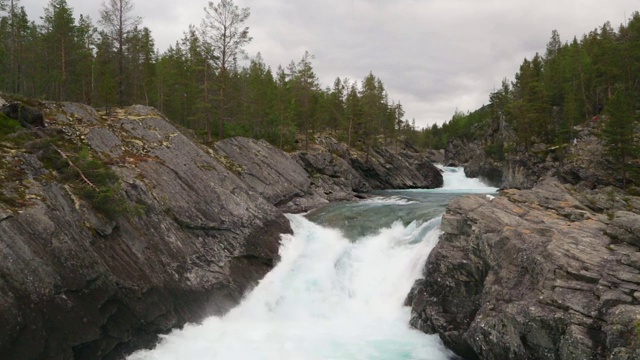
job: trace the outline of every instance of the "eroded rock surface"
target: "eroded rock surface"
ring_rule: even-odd
[[[443,177],[424,155],[410,151],[373,153],[370,158],[328,138],[312,151],[287,154],[262,141],[240,138],[223,140],[212,149],[198,144],[180,132],[153,108],[137,105],[103,114],[88,106],[74,103],[45,103],[45,128],[0,140],[0,271],[0,359],[117,359],[135,349],[152,345],[160,333],[230,310],[277,262],[280,235],[291,231],[283,212],[305,211],[331,201],[356,199],[363,192],[386,187],[438,187]],[[116,173],[122,186],[116,189],[126,201],[129,210],[115,217],[106,216],[77,194],[69,181],[43,162],[40,148],[53,139],[82,147]]]
[[[396,152],[386,148],[374,150],[369,154],[355,150],[331,138],[319,136],[308,151],[300,151],[288,154],[272,146],[268,142],[238,137],[221,141],[215,145],[220,162],[224,164],[261,195],[284,212],[304,212],[335,201],[355,200],[372,190],[441,187],[443,183],[442,174],[429,160],[428,154],[420,153],[415,150],[403,148]]]
[[[546,178],[531,190],[505,190],[493,200],[479,195],[461,197],[451,202],[442,220],[442,237],[430,256],[424,270],[425,279],[417,281],[407,301],[412,307],[412,325],[426,333],[438,333],[447,346],[466,359],[572,359],[640,359],[640,258],[637,198],[626,195],[616,197],[616,193],[606,190],[592,193],[576,192],[573,186],[560,184],[556,179]],[[600,196],[612,198],[600,204],[608,208],[598,210],[590,200]]]
[[[107,219],[78,197],[33,155],[27,154],[9,143],[0,146],[2,161],[13,164],[20,178],[17,204],[0,203],[0,359],[113,359],[134,349],[152,344],[159,333],[214,314],[222,314],[238,303],[244,293],[269,271],[277,259],[280,234],[290,231],[288,221],[280,212],[210,153],[180,133],[152,108],[132,107],[103,118],[88,106],[50,103],[47,119],[49,129],[59,128],[69,141],[83,144],[109,164],[121,179],[125,196],[133,211],[114,220]]]

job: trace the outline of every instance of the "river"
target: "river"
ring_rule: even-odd
[[[304,215],[288,215],[294,234],[283,236],[280,251],[281,261],[240,304],[223,317],[211,317],[196,325],[188,325],[165,336],[155,349],[136,352],[128,360],[398,360],[445,360],[453,357],[436,335],[426,335],[409,327],[410,309],[402,305],[414,281],[421,276],[425,261],[438,241],[440,218],[450,200],[465,193],[488,193],[496,191],[475,179],[467,179],[460,168],[444,168],[444,188],[432,190],[399,190],[378,192],[374,198],[354,203],[335,204]]]

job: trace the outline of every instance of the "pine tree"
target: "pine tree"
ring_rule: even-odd
[[[297,103],[299,126],[303,133],[305,138],[305,150],[308,149],[310,134],[314,128],[314,107],[313,100],[314,94],[318,89],[318,80],[313,69],[311,62],[314,57],[306,50],[301,60],[295,66],[295,71],[293,77],[293,93]]]
[[[100,23],[103,27],[103,37],[109,37],[109,43],[112,44],[115,55],[114,59],[117,67],[117,93],[118,105],[123,105],[128,101],[125,98],[125,50],[127,38],[131,32],[141,23],[141,18],[132,15],[134,6],[132,0],[107,0],[108,2],[103,3],[100,13],[101,17]],[[103,41],[103,45],[108,43]],[[102,49],[105,51],[109,49]]]
[[[295,100],[293,96],[291,82],[292,84],[291,74],[288,74],[280,65],[277,70],[275,79],[277,87],[277,98],[275,106],[275,123],[277,123],[278,133],[278,146],[282,149],[286,149],[291,147],[295,139],[295,135],[297,131],[296,125],[293,119],[296,109]]]
[[[154,90],[153,86],[155,79],[155,68],[156,58],[154,40],[149,29],[145,27],[141,29],[135,27],[127,37],[125,49],[126,79],[129,80],[125,82],[126,96],[131,102],[150,105],[153,94],[150,93]]]
[[[76,59],[74,57],[76,48],[76,25],[72,10],[67,4],[66,0],[50,0],[43,19],[44,23],[42,27],[42,32],[44,48],[47,53],[44,58],[46,73],[44,77],[46,80],[47,98],[55,100],[69,100],[67,91],[70,81],[70,69],[76,67],[74,63]]]
[[[7,82],[6,89],[11,92],[20,93],[22,89],[23,61],[22,62],[26,31],[25,27],[29,25],[26,13],[23,7],[19,7],[19,0],[8,0],[4,7],[7,12],[7,34],[8,61],[6,66],[8,75],[6,80]]]
[[[96,93],[97,103],[105,107],[108,112],[118,101],[118,84],[119,84],[117,60],[116,55],[113,51],[113,46],[112,37],[101,31],[96,47],[95,71],[96,81]]]
[[[347,130],[347,143],[350,148],[354,144],[353,140],[354,136],[354,129],[360,121],[362,115],[362,111],[359,92],[357,83],[355,82],[350,84],[348,93],[346,97],[345,106],[345,116],[347,120],[348,125]]]
[[[217,5],[210,1],[205,9],[205,17],[202,23],[201,29],[203,42],[212,50],[212,54],[208,54],[219,72],[218,76],[219,80],[218,137],[220,139],[224,138],[225,112],[228,105],[228,101],[226,92],[230,74],[229,72],[235,64],[238,57],[244,54],[243,46],[249,43],[252,39],[249,35],[249,28],[244,25],[250,16],[250,12],[249,8],[238,8],[232,0],[222,0]]]
[[[75,51],[76,63],[76,68],[72,70],[75,75],[76,83],[74,84],[76,88],[75,93],[77,94],[74,98],[75,101],[80,101],[85,103],[91,105],[93,101],[94,81],[94,76],[93,72],[94,64],[94,54],[97,30],[93,24],[90,17],[81,15],[78,20],[76,28],[76,47]]]
[[[330,112],[328,118],[327,127],[336,135],[339,127],[341,127],[344,121],[345,109],[345,85],[341,79],[338,76],[334,81],[333,87],[330,91],[328,100]]]
[[[606,106],[605,110],[609,117],[605,125],[603,134],[608,154],[614,162],[616,169],[620,172],[623,187],[627,188],[629,177],[629,161],[634,158],[637,158],[640,153],[639,145],[635,139],[634,132],[636,123],[635,108],[635,98],[633,92],[628,89],[623,87],[618,89],[613,95]]]

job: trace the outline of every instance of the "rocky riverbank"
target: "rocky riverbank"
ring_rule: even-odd
[[[437,169],[418,154],[407,151],[394,152],[376,151],[368,157],[325,138],[314,151],[287,154],[262,141],[240,138],[224,140],[210,149],[191,140],[151,107],[135,106],[105,114],[80,104],[33,102],[28,111],[44,110],[44,130],[21,130],[5,116],[0,118],[0,244],[0,359],[116,359],[130,351],[155,343],[158,334],[205,317],[226,312],[277,263],[280,234],[291,231],[282,211],[300,211],[332,201],[354,199],[372,189],[392,187],[438,187],[443,181]],[[102,185],[93,178],[107,181]]]
[[[443,217],[441,241],[432,252],[424,270],[425,279],[417,281],[406,302],[412,306],[412,325],[425,332],[439,334],[447,346],[466,359],[573,359],[605,359],[628,360],[640,358],[640,217],[640,198],[631,196],[616,188],[603,186],[593,189],[581,185],[563,184],[556,177],[542,178],[531,190],[504,190],[493,200],[484,196],[465,196],[452,201]]]

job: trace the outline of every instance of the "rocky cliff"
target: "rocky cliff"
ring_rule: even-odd
[[[471,141],[454,138],[449,142],[445,151],[445,163],[456,166],[464,166],[465,174],[469,177],[479,177],[496,186],[503,188],[529,189],[535,186],[539,179],[549,176],[554,176],[567,183],[576,184],[580,183],[592,189],[597,186],[622,185],[622,181],[612,168],[611,161],[608,160],[602,138],[602,126],[589,120],[584,123],[573,127],[573,142],[554,147],[543,143],[536,143],[526,150],[518,143],[512,130],[503,121],[490,125],[482,137]],[[639,166],[634,162],[630,162],[632,166]],[[511,151],[505,152],[509,146]]]
[[[3,183],[4,199],[14,199],[0,204],[0,359],[109,359],[154,341],[156,334],[212,314],[222,314],[239,301],[243,294],[271,268],[277,257],[280,234],[290,231],[286,218],[275,208],[206,151],[184,136],[152,108],[132,107],[106,117],[85,106],[74,104],[47,104],[47,129],[69,142],[82,144],[103,161],[108,162],[121,181],[121,190],[132,209],[110,220],[74,192],[74,186],[45,164],[38,151],[28,150],[41,139],[3,142],[1,148],[4,180],[12,175],[14,185]]]
[[[428,156],[413,149],[403,147],[395,151],[384,148],[372,150],[370,154],[355,150],[329,137],[317,136],[308,150],[286,154],[271,146],[267,142],[241,138],[227,139],[217,143],[215,147],[220,154],[238,166],[236,172],[246,183],[279,208],[286,212],[303,212],[335,201],[356,200],[371,190],[420,188],[435,188],[443,186],[443,179],[439,169],[428,160]]]
[[[613,187],[588,188],[560,183],[556,178],[545,178],[530,190],[504,190],[493,200],[484,196],[467,196],[456,199],[449,206],[442,220],[442,235],[439,243],[431,254],[424,270],[425,278],[416,283],[406,302],[412,306],[412,325],[426,333],[438,333],[447,346],[466,359],[559,359],[563,360],[594,359],[630,360],[640,358],[640,217],[640,198],[631,196]]]
[[[151,107],[135,106],[103,114],[87,106],[69,103],[33,103],[44,112],[43,125],[27,121],[22,125],[47,127],[25,131],[8,116],[0,116],[0,328],[0,359],[116,359],[132,350],[152,344],[159,334],[210,315],[226,313],[277,261],[280,234],[291,231],[282,211],[297,211],[338,199],[354,199],[358,193],[385,186],[436,187],[442,180],[438,170],[415,153],[386,154],[363,162],[361,153],[338,154],[320,146],[312,152],[286,154],[264,142],[240,138],[221,141],[213,149],[196,144]],[[34,119],[43,114],[29,107]],[[395,178],[384,184],[385,175]]]

